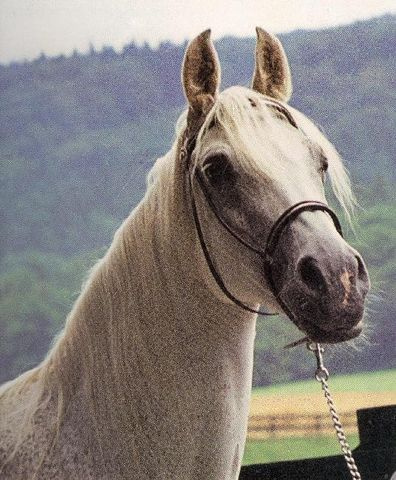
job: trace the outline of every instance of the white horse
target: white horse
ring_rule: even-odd
[[[0,475],[2,479],[189,479],[217,480],[238,478],[245,442],[251,384],[256,312],[259,304],[272,311],[285,311],[303,333],[314,341],[339,342],[359,335],[369,279],[359,254],[348,245],[337,230],[336,219],[325,203],[323,182],[327,172],[337,198],[346,210],[353,200],[348,179],[335,149],[306,117],[286,104],[291,92],[290,70],[282,47],[276,38],[259,29],[252,89],[233,87],[219,94],[220,66],[208,30],[189,44],[184,60],[182,77],[189,108],[179,121],[176,140],[170,152],[157,161],[149,176],[147,194],[118,230],[105,257],[94,267],[52,350],[40,365],[3,386],[0,392]]]

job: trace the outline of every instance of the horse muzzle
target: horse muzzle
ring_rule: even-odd
[[[359,254],[345,243],[328,241],[326,246],[323,239],[317,244],[317,251],[308,244],[305,248],[309,250],[309,254],[300,254],[298,259],[279,266],[276,282],[280,303],[285,312],[296,325],[301,330],[313,341],[324,343],[339,343],[356,337],[362,332],[365,299],[370,287],[367,270]]]

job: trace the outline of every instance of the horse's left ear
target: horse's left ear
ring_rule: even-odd
[[[257,35],[256,54],[255,69],[253,79],[252,88],[257,91],[263,94],[285,102],[289,101],[292,91],[292,86],[290,70],[287,58],[281,43],[276,37],[270,34],[259,27],[256,28]]]
[[[217,54],[213,44],[210,38],[210,30],[206,30],[196,37],[188,46],[184,58],[182,70],[182,80],[184,91],[190,107],[189,112],[190,116],[197,118],[201,118],[206,115],[213,105],[219,90],[220,80],[220,66]]]

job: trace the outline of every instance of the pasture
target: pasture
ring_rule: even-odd
[[[339,454],[339,448],[327,410],[327,406],[318,383],[314,379],[253,389],[249,418],[248,437],[243,462],[245,464],[261,463],[333,455]],[[330,377],[330,387],[334,395],[336,404],[339,409],[341,421],[344,421],[350,445],[354,449],[359,442],[356,426],[356,418],[354,414],[356,409],[396,403],[396,369]],[[264,428],[272,420],[274,429],[260,429],[260,423]],[[289,428],[282,431],[281,426],[285,427],[286,422]],[[309,422],[312,415],[313,423]],[[308,424],[311,428],[304,429]]]

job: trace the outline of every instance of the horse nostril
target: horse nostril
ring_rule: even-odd
[[[302,280],[311,290],[315,291],[322,292],[326,290],[326,282],[322,273],[320,269],[317,265],[315,259],[309,256],[308,256],[301,259],[298,266],[298,270]]]
[[[358,269],[358,279],[365,281],[369,280],[368,279],[368,274],[365,266],[363,262],[363,261],[359,255],[355,255],[356,261],[357,259]]]

